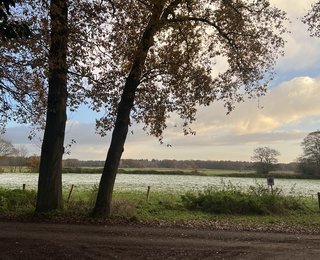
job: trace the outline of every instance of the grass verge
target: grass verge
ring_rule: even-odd
[[[258,186],[242,193],[235,187],[228,186],[220,190],[213,188],[198,192],[192,191],[185,194],[175,194],[164,192],[151,192],[149,201],[145,192],[135,191],[119,191],[114,193],[111,221],[123,221],[135,223],[177,225],[208,228],[225,229],[259,230],[293,232],[300,231],[320,233],[320,216],[317,199],[282,196],[280,191],[276,191],[272,194]],[[75,190],[67,203],[67,191],[65,195],[65,208],[63,212],[53,212],[44,216],[45,218],[55,222],[68,222],[77,223],[85,222],[102,223],[111,219],[92,219],[89,215],[94,202],[97,188],[90,190]],[[35,205],[36,195],[35,191],[9,190],[0,188],[0,218],[34,220],[33,212]]]

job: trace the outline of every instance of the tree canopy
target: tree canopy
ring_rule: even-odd
[[[30,29],[33,33],[31,38],[19,38],[12,41],[5,41],[0,44],[0,115],[1,119],[0,123],[0,127],[3,131],[8,121],[16,121],[19,123],[28,123],[35,127],[43,128],[45,120],[48,90],[48,63],[49,53],[50,31],[49,1],[34,0],[27,0],[20,3],[19,10],[19,14],[22,15],[26,24],[30,24]],[[92,72],[95,68],[88,66],[81,66],[90,61],[89,52],[97,45],[91,39],[91,35],[95,33],[101,25],[99,22],[104,22],[94,18],[95,16],[103,13],[107,17],[111,13],[112,7],[109,2],[78,0],[69,1],[68,27],[69,33],[68,56],[68,108],[73,111],[77,109],[85,100],[86,83],[88,78],[93,79]]]
[[[195,120],[198,106],[202,105],[207,106],[218,100],[222,100],[230,113],[236,102],[243,101],[245,96],[253,97],[263,95],[273,73],[272,69],[284,43],[281,36],[286,30],[283,25],[285,14],[271,5],[268,0],[258,1],[241,1],[223,0],[219,1],[201,0],[159,0],[140,1],[113,1],[116,16],[108,21],[108,32],[96,34],[97,47],[92,53],[100,52],[99,59],[93,60],[97,69],[96,79],[100,82],[104,82],[103,88],[92,81],[90,97],[93,101],[93,108],[100,111],[102,106],[107,114],[97,122],[102,134],[114,126],[112,137],[99,187],[96,203],[92,215],[110,215],[110,209],[113,187],[129,126],[134,122],[143,123],[150,133],[162,140],[162,135],[166,126],[166,121],[172,113],[177,113],[183,121],[182,127],[186,135],[191,132],[189,125]],[[216,64],[221,62],[225,66],[222,70],[217,69]]]
[[[16,41],[8,41],[0,47],[3,52],[1,59],[0,86],[2,106],[0,113],[2,118],[1,127],[5,128],[7,121],[14,120],[23,123],[30,123],[34,126],[44,128],[44,134],[41,153],[36,211],[41,212],[63,208],[62,197],[62,183],[61,179],[62,157],[64,153],[64,141],[67,105],[71,111],[75,109],[85,100],[85,80],[90,77],[90,73],[93,68],[89,66],[82,68],[88,58],[87,51],[97,44],[90,40],[90,34],[94,34],[100,21],[94,22],[94,16],[101,11],[106,18],[110,7],[110,0],[106,3],[98,1],[64,0],[36,1],[26,0],[18,11],[32,24],[34,33],[31,39],[20,39]]]
[[[320,1],[318,1],[313,4],[312,4],[311,8],[308,12],[303,18],[302,21],[308,25],[308,29],[311,35],[311,36],[320,37]]]
[[[195,120],[196,111],[199,105],[207,105],[216,100],[223,100],[229,112],[234,108],[235,102],[243,100],[244,96],[258,96],[264,94],[268,82],[272,77],[272,67],[284,43],[280,35],[285,31],[282,24],[284,13],[271,6],[268,1],[189,1],[164,1],[166,10],[158,24],[152,47],[148,53],[131,115],[131,121],[144,123],[151,134],[161,138],[163,131],[166,127],[166,120],[174,111],[182,117],[184,133],[190,132],[189,123]],[[105,116],[96,121],[100,134],[112,129],[115,121],[118,104],[123,86],[132,64],[132,59],[144,28],[149,18],[154,1],[99,1],[73,0],[69,3],[68,95],[68,105],[71,110],[75,109],[88,98],[92,99],[91,106],[96,111],[104,112]],[[2,125],[6,125],[6,120],[16,120],[22,123],[29,122],[36,124],[44,121],[47,90],[47,68],[49,29],[48,2],[26,0],[20,9],[25,16],[27,23],[32,25],[33,36],[30,41],[11,42],[1,46],[0,90],[3,90],[1,104]]]
[[[28,25],[24,22],[15,21],[9,18],[10,14],[11,15],[10,11],[10,7],[14,7],[15,5],[15,1],[13,0],[0,0],[0,36],[2,40],[7,40],[19,38],[23,37],[27,37],[31,36],[31,32]]]
[[[34,33],[30,39],[18,38],[13,41],[4,41],[0,46],[0,113],[1,119],[0,126],[3,131],[8,121],[16,121],[19,123],[30,123],[34,125],[42,125],[45,113],[46,99],[46,74],[47,68],[46,64],[47,58],[47,49],[48,33],[46,33],[47,26],[44,26],[45,22],[41,18],[45,17],[44,7],[36,1],[25,1],[19,10],[24,16],[24,21],[30,25],[31,29]]]
[[[259,173],[267,174],[268,173],[275,168],[275,165],[278,161],[277,157],[281,154],[276,150],[268,147],[260,147],[255,149],[254,148],[254,153],[252,157],[252,161],[256,162],[256,171]]]
[[[189,123],[195,120],[198,105],[208,105],[217,100],[223,100],[228,112],[234,108],[235,102],[242,101],[246,95],[250,97],[263,95],[273,74],[272,68],[276,59],[281,52],[284,42],[280,36],[286,31],[282,23],[285,18],[285,14],[272,6],[268,1],[210,1],[206,0],[162,1],[150,1],[113,1],[116,10],[115,17],[108,21],[109,26],[94,35],[97,47],[91,52],[100,58],[92,60],[97,72],[95,76],[96,81],[90,81],[92,87],[90,96],[93,100],[92,107],[98,111],[104,110],[106,116],[98,120],[98,127],[102,132],[112,129],[116,118],[119,97],[131,68],[138,45],[144,31],[153,13],[153,8],[158,2],[163,4],[163,12],[156,22],[156,31],[145,61],[142,65],[142,73],[139,79],[139,86],[135,94],[135,101],[131,116],[131,122],[144,123],[150,133],[160,138],[166,126],[166,119],[175,111],[183,120],[183,127],[186,134],[189,130]],[[103,86],[95,82],[103,82]]]
[[[303,155],[299,158],[298,159],[299,163],[299,167],[298,168],[303,174],[310,175],[320,175],[320,131],[316,131],[308,134],[303,140],[301,144],[303,151]]]

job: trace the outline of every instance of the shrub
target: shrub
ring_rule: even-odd
[[[0,212],[2,213],[15,212],[27,210],[33,210],[35,206],[36,200],[36,192],[32,190],[21,190],[17,189],[13,190],[5,189],[0,189]]]
[[[274,213],[279,214],[295,210],[304,210],[307,208],[301,199],[291,196],[285,196],[281,195],[281,190],[276,189],[272,192],[261,185],[253,186],[246,191],[241,190],[234,186],[229,186],[221,188],[211,187],[197,193],[193,192],[189,192],[181,196],[182,203],[187,208],[193,210],[197,210],[205,212],[220,214],[270,214]]]

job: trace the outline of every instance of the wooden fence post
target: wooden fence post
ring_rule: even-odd
[[[147,193],[147,201],[149,201],[150,192],[150,188],[152,187],[148,186]]]
[[[74,186],[72,183],[72,185],[68,196],[67,203],[69,203],[71,196]]]
[[[26,186],[26,184],[23,184],[22,189],[25,190]]]

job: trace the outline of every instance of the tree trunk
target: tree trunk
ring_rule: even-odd
[[[51,38],[49,54],[49,85],[46,124],[42,146],[39,174],[37,202],[36,207],[36,212],[46,212],[52,210],[58,210],[63,208],[62,193],[62,158],[64,151],[64,141],[66,120],[67,82],[67,64],[66,60],[67,52],[67,37],[68,33],[67,18],[68,9],[67,4],[68,0],[52,0],[50,4],[51,30]]]
[[[122,155],[130,121],[130,112],[133,107],[136,90],[140,82],[141,76],[149,49],[153,44],[153,39],[158,27],[161,16],[164,6],[164,1],[159,1],[160,3],[155,4],[150,18],[148,24],[145,29],[136,51],[130,73],[127,78],[118,108],[116,121],[112,136],[111,143],[108,152],[103,171],[99,186],[98,194],[93,212],[92,211],[93,216],[110,216],[112,195],[116,176],[120,160]]]

